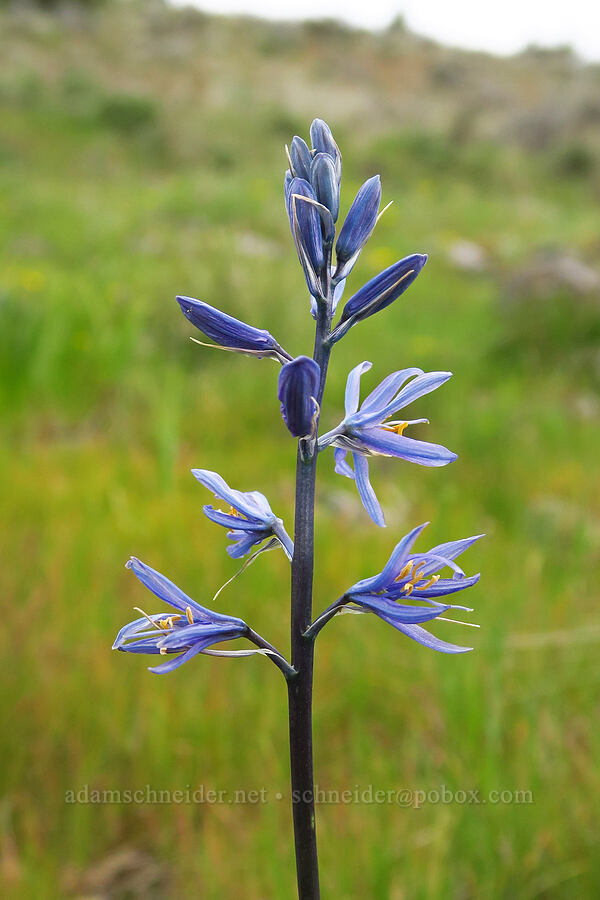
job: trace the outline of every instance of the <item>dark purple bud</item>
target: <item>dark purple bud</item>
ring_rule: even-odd
[[[304,140],[298,136],[295,136],[292,141],[290,149],[290,159],[292,166],[292,172],[294,176],[310,181],[310,175],[312,156],[309,148]]]
[[[337,178],[333,158],[327,153],[318,153],[311,162],[310,178],[317,200],[330,211],[333,221],[337,221],[339,210],[339,202],[340,184]]]
[[[219,347],[255,356],[276,358],[282,363],[291,358],[268,331],[251,326],[226,314],[204,302],[185,296],[176,296],[183,313],[190,322],[218,345]]]
[[[313,189],[308,182],[300,178],[293,178],[287,188],[286,199],[286,204],[292,232],[300,261],[304,271],[309,290],[313,296],[321,296],[321,288],[318,277],[325,265],[320,217],[317,207],[313,204],[317,202]]]
[[[312,436],[314,431],[316,414],[318,409],[316,398],[318,392],[320,380],[320,367],[314,360],[304,356],[300,356],[283,366],[280,372],[278,384],[278,396],[281,403],[281,413],[287,428],[294,437],[305,438]]]
[[[344,308],[340,321],[331,336],[334,342],[344,335],[350,327],[357,322],[370,316],[389,305],[396,299],[412,284],[427,261],[427,255],[421,254],[414,254],[397,262],[373,278],[348,300]]]
[[[336,243],[336,259],[339,267],[356,257],[366,243],[376,224],[381,198],[381,187],[380,176],[376,175],[365,182],[360,188],[344,222]]]
[[[341,154],[328,125],[322,119],[316,118],[312,123],[310,129],[310,135],[313,148],[318,152],[322,152],[328,154],[334,161],[338,183],[341,179]]]

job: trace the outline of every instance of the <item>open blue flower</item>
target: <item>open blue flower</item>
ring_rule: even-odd
[[[435,467],[444,466],[456,459],[457,455],[443,446],[405,437],[403,431],[408,425],[426,423],[427,419],[391,420],[392,415],[441,385],[451,377],[450,372],[436,372],[424,373],[420,368],[409,368],[392,373],[379,384],[365,399],[359,409],[360,381],[361,375],[371,368],[372,363],[365,361],[354,368],[348,376],[345,395],[345,417],[338,427],[319,438],[318,446],[320,450],[330,445],[335,447],[335,469],[337,473],[355,479],[358,491],[365,508],[374,522],[381,527],[386,526],[383,513],[369,480],[368,457],[377,455],[401,458],[424,466]],[[348,450],[353,454],[354,472],[346,460]]]
[[[480,575],[467,576],[454,560],[483,535],[479,535],[438,545],[426,552],[413,552],[413,544],[428,522],[414,529],[397,544],[382,572],[372,577],[361,580],[350,588],[343,597],[345,607],[373,613],[417,642],[436,650],[447,653],[459,653],[473,649],[445,642],[437,638],[424,629],[421,624],[437,618],[450,609],[472,610],[438,599],[450,596],[476,584]],[[438,573],[448,567],[452,573],[451,577],[443,577]],[[423,605],[416,605],[414,601],[420,601]],[[411,603],[402,602],[410,599]]]
[[[123,627],[118,634],[112,648],[128,652],[174,656],[163,664],[149,669],[152,673],[161,674],[173,671],[214,644],[248,635],[249,628],[241,619],[212,611],[198,604],[164,576],[135,558],[131,558],[126,565],[149,590],[176,610],[176,614],[166,615],[162,613],[144,616]]]
[[[261,358],[274,358],[282,364],[292,358],[267,330],[256,328],[226,314],[204,302],[185,296],[177,296],[177,301],[187,319],[197,328],[214,341],[217,348],[227,350]]]
[[[193,469],[192,474],[201,484],[214,493],[217,498],[225,501],[230,507],[230,512],[226,513],[207,504],[203,508],[205,515],[212,521],[228,529],[227,536],[233,543],[227,547],[228,554],[233,558],[240,558],[249,553],[252,547],[276,536],[290,560],[293,554],[293,544],[283,525],[283,521],[274,514],[265,496],[258,491],[244,492],[231,489],[219,474],[208,470]]]

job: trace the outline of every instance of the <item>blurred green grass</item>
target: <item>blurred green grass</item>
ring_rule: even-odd
[[[2,785],[0,865],[10,897],[70,897],[81,873],[122,845],[144,849],[168,872],[167,898],[291,897],[294,885],[288,778],[285,694],[281,679],[265,660],[200,660],[164,680],[148,675],[143,659],[110,653],[116,629],[149,600],[122,564],[137,554],[204,602],[236,568],[224,553],[224,536],[201,516],[206,496],[188,473],[192,465],[216,469],[237,488],[263,490],[291,528],[295,450],[277,414],[275,366],[208,352],[188,342],[190,330],[173,301],[176,292],[195,295],[269,330],[295,354],[310,348],[312,320],[282,206],[283,141],[309,121],[260,101],[204,110],[199,158],[178,134],[150,90],[112,93],[90,75],[35,72],[17,83],[10,71],[3,94],[0,157],[0,407],[3,437],[0,452],[4,682],[0,777]],[[474,653],[454,660],[427,652],[374,621],[341,618],[319,637],[315,714],[317,782],[324,789],[441,790],[531,790],[533,804],[325,805],[318,810],[323,895],[344,898],[575,898],[598,895],[599,768],[597,579],[600,536],[597,403],[588,413],[598,374],[574,364],[566,303],[564,334],[502,307],[503,276],[542,245],[597,248],[597,184],[590,178],[552,177],[554,157],[480,142],[459,145],[411,127],[358,139],[346,119],[336,128],[344,154],[344,210],[363,177],[382,171],[385,201],[393,200],[353,277],[352,288],[408,251],[429,251],[428,268],[404,299],[351,332],[334,354],[323,414],[328,427],[338,421],[347,369],[363,358],[376,363],[365,385],[404,365],[451,369],[456,378],[418,407],[432,422],[426,434],[459,452],[459,461],[444,472],[379,461],[372,476],[389,518],[387,532],[371,528],[349,483],[334,475],[330,457],[320,463],[316,608],[324,607],[350,582],[378,570],[399,535],[427,518],[432,543],[485,530],[489,537],[468,553],[467,570],[484,572],[471,597],[481,628]],[[220,597],[220,609],[242,616],[277,645],[287,647],[288,568],[283,557],[270,553]],[[285,798],[262,805],[68,805],[65,791],[91,789],[266,789]],[[446,249],[457,238],[481,243],[495,263],[479,274],[450,265]],[[465,641],[459,626],[439,624],[450,640]],[[518,337],[526,353],[510,352]]]

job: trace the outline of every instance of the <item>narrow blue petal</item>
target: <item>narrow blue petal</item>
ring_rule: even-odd
[[[464,647],[443,641],[434,636],[425,629],[418,625],[414,624],[403,624],[381,614],[381,618],[400,631],[420,644],[436,651],[451,654],[462,653],[467,652],[473,649],[472,647]]]
[[[247,519],[230,514],[224,513],[220,510],[216,510],[210,505],[204,505],[203,511],[207,518],[215,523],[227,528],[231,528],[244,531],[255,531],[264,527],[264,534],[270,533],[270,528],[266,526],[259,520],[253,519]]]
[[[360,408],[360,412],[365,414],[378,411],[386,406],[392,399],[400,389],[407,379],[415,375],[419,375],[423,374],[423,369],[413,367],[397,371],[392,373],[385,378],[380,383],[365,399]]]
[[[233,495],[236,500],[235,508],[242,512],[249,518],[255,518],[265,524],[271,524],[277,518],[272,511],[267,499],[264,494],[258,491],[250,491],[244,492],[232,490]]]
[[[430,523],[426,522],[413,529],[401,539],[392,552],[389,559],[381,573],[381,587],[386,586],[394,581],[399,574],[407,560],[411,550],[417,538],[424,529]]]
[[[335,448],[334,452],[335,468],[335,472],[349,478],[354,479],[355,475],[350,465],[346,462],[347,450],[342,448]]]
[[[388,622],[407,624],[415,624],[430,621],[436,618],[449,608],[441,606],[433,608],[399,604],[385,598],[370,594],[361,594],[354,597],[349,591],[349,595],[359,605],[370,610]]]
[[[266,498],[262,493],[254,491],[250,492],[243,492],[231,489],[218,473],[201,469],[192,469],[192,474],[201,484],[214,493],[217,498],[223,500],[238,511],[249,518],[254,518],[266,524],[276,519]]]
[[[369,480],[368,463],[367,457],[354,453],[353,456],[356,485],[364,507],[367,512],[374,523],[380,527],[385,527],[385,520],[381,507]]]
[[[210,642],[206,644],[198,643],[191,647],[186,651],[162,664],[154,667],[149,667],[149,671],[155,674],[166,674],[175,670],[190,660],[204,649],[210,645]]]
[[[422,569],[424,573],[431,564],[435,564],[435,570],[436,572],[445,567],[449,567],[456,574],[452,577],[464,576],[464,571],[457,563],[448,557],[441,556],[441,555],[432,553],[432,551],[428,551],[425,553],[416,554],[415,561],[418,559],[426,564],[426,569]]]
[[[158,628],[155,632],[148,630],[150,625],[149,620],[156,622],[162,618],[166,618],[164,613],[162,614],[155,614],[148,617],[139,618],[123,626],[118,633],[112,646],[112,649],[119,649],[126,641],[134,638],[137,634],[146,632],[145,637],[155,633],[160,633],[162,629]]]
[[[265,539],[265,535],[255,532],[247,532],[239,530],[233,530],[227,533],[228,540],[235,542],[226,548],[228,555],[233,559],[239,559],[246,555],[252,548],[256,544]]]
[[[208,622],[214,621],[214,614],[209,610],[199,605],[172,582],[160,573],[143,563],[138,559],[134,557],[127,561],[126,565],[146,587],[160,599],[184,613],[188,606],[202,618]]]
[[[118,649],[119,651],[142,654],[159,654],[160,651],[157,645],[157,637],[152,637],[130,642],[130,643],[117,647],[113,647],[113,649]],[[161,633],[164,633],[161,628]]]
[[[378,454],[401,458],[424,466],[433,467],[445,466],[456,459],[457,455],[443,446],[413,439],[395,433],[384,428],[357,428],[354,433],[368,449]]]
[[[188,606],[192,609],[195,619],[208,623],[222,622],[227,623],[240,623],[241,620],[214,612],[202,606],[188,596],[172,582],[160,573],[143,563],[139,559],[132,557],[126,564],[127,568],[131,569],[139,580],[155,595],[183,613]]]
[[[427,522],[415,528],[401,539],[396,545],[385,566],[381,573],[362,580],[353,585],[347,593],[351,594],[377,592],[392,584],[407,560],[416,539],[422,531],[429,524]]]
[[[454,560],[477,541],[486,535],[482,534],[463,539],[439,544],[428,551],[427,556],[434,555],[450,560]],[[423,574],[432,574],[439,570],[443,566],[437,566],[433,563],[422,568]]]
[[[480,573],[470,576],[458,579],[441,579],[434,585],[421,591],[415,592],[415,599],[427,599],[433,597],[445,596],[451,594],[456,593],[477,583],[480,578]]]
[[[372,367],[372,363],[368,361],[364,361],[352,369],[348,375],[345,392],[345,407],[346,417],[350,416],[358,410],[360,391],[360,380],[362,375]]]
[[[246,627],[240,619],[240,625],[234,628],[226,625],[217,626],[211,625],[186,625],[185,627],[167,632],[162,639],[158,641],[158,646],[171,651],[184,649],[200,641],[205,646],[209,645],[205,642],[214,643],[234,639],[246,633]]]
[[[388,403],[381,411],[382,419],[383,420],[412,403],[417,399],[435,390],[451,378],[453,373],[447,372],[430,372],[419,375],[415,378],[394,397]]]

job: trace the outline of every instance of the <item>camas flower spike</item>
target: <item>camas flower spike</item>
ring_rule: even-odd
[[[436,389],[451,377],[450,372],[436,372],[424,373],[420,368],[409,368],[389,374],[365,399],[359,409],[360,377],[373,366],[366,360],[354,368],[348,376],[345,397],[345,418],[336,428],[319,438],[319,451],[331,446],[335,447],[335,469],[337,473],[355,480],[363,505],[375,524],[385,527],[383,512],[369,480],[368,458],[376,455],[396,457],[428,467],[444,466],[456,459],[456,454],[442,446],[404,436],[403,431],[409,425],[427,423],[428,419],[390,420],[391,416],[419,398]],[[353,456],[354,472],[345,459],[349,450]]]
[[[311,624],[314,562],[315,495],[318,452],[333,447],[336,472],[354,480],[365,509],[376,525],[385,526],[382,509],[369,480],[369,458],[376,456],[396,457],[428,467],[446,466],[457,455],[443,446],[405,436],[405,428],[428,420],[394,418],[407,405],[442,386],[451,373],[406,367],[387,376],[360,404],[360,378],[372,365],[363,361],[347,375],[344,418],[337,427],[319,437],[319,425],[327,372],[333,349],[355,324],[385,309],[404,293],[423,269],[428,256],[416,252],[402,258],[359,287],[345,303],[337,324],[332,323],[347,280],[381,216],[382,188],[378,174],[364,181],[338,231],[342,166],[341,153],[328,125],[317,117],[310,126],[310,144],[296,134],[286,149],[289,163],[284,182],[285,209],[308,290],[315,328],[313,357],[289,354],[267,330],[254,327],[205,303],[186,296],[176,298],[186,318],[220,349],[260,358],[271,358],[281,364],[276,393],[285,427],[298,442],[296,457],[294,543],[262,492],[233,490],[216,471],[192,469],[194,477],[224,503],[224,510],[207,503],[202,509],[209,520],[227,529],[229,556],[243,560],[238,571],[216,591],[210,605],[264,552],[282,546],[291,564],[290,662],[242,620],[199,605],[159,573],[133,558],[127,565],[144,585],[175,610],[173,614],[145,614],[120,630],[114,645],[117,650],[168,657],[151,672],[171,672],[198,654],[241,656],[266,653],[285,676],[288,685],[290,771],[299,900],[318,900],[320,895],[316,837],[311,723],[315,637],[338,613],[373,614],[421,645],[452,655],[471,649],[443,641],[422,627],[430,621],[455,621],[444,616],[450,609],[469,609],[450,601],[477,582],[479,575],[467,576],[454,560],[480,536],[437,545],[427,552],[415,552],[414,543],[424,526],[413,529],[396,546],[382,572],[354,583]],[[249,640],[256,649],[232,650],[215,649],[213,645],[238,638]]]

